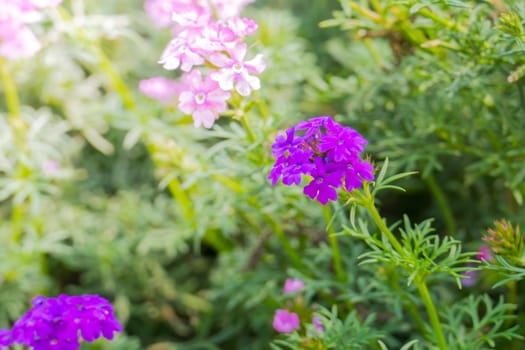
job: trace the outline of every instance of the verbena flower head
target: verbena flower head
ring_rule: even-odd
[[[38,40],[26,23],[33,22],[39,18],[39,10],[50,7],[55,7],[63,1],[61,0],[2,0],[0,8],[0,56],[9,59],[29,58],[36,54],[40,50],[41,46]]]
[[[35,350],[75,350],[79,348],[81,340],[91,342],[101,337],[112,339],[115,332],[122,332],[122,327],[115,317],[111,304],[105,299],[97,295],[85,295],[75,296],[61,295],[56,298],[40,296],[33,299],[33,307],[14,324],[11,330],[0,330],[0,345],[9,346],[13,344],[18,344],[31,347]]]
[[[298,279],[287,278],[285,282],[283,289],[283,293],[286,294],[293,293],[302,290],[305,286],[304,282]]]
[[[228,106],[226,102],[235,92],[242,97],[247,97],[261,86],[258,75],[264,71],[265,65],[261,54],[253,56],[247,55],[248,47],[244,40],[246,36],[253,35],[257,28],[257,23],[250,19],[240,17],[239,14],[244,6],[254,0],[147,0],[144,6],[145,10],[158,26],[162,27],[171,25],[173,36],[161,55],[159,62],[166,70],[182,69],[180,102],[179,107],[182,112],[192,114],[195,126],[211,127],[220,114],[226,111]],[[192,83],[196,71],[215,82],[217,91],[214,95],[222,97],[227,96],[224,101],[226,108],[216,108],[212,112],[209,108],[204,112],[195,105],[190,106],[188,100],[195,87]],[[218,94],[219,90],[226,93]]]
[[[342,187],[349,192],[362,186],[362,180],[370,181],[374,179],[372,164],[360,158],[367,141],[356,130],[343,126],[336,122],[329,116],[323,116],[310,119],[286,130],[284,134],[278,135],[272,147],[272,153],[276,161],[268,177],[275,186],[280,178],[285,185],[300,184],[302,175],[306,175],[311,178],[310,182],[305,186],[303,192],[311,198],[316,199],[325,206],[329,200],[338,200],[337,189]]]
[[[296,313],[281,309],[277,309],[274,316],[273,323],[273,327],[277,332],[282,333],[290,333],[299,328],[300,326],[300,321],[298,316]]]
[[[219,114],[227,110],[227,105],[226,100],[230,97],[230,93],[221,90],[216,82],[207,77],[203,81],[201,72],[196,70],[189,74],[190,78],[189,91],[183,91],[179,97],[179,107],[184,113],[192,114],[195,127],[203,126],[209,128],[213,125]]]

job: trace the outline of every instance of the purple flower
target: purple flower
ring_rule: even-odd
[[[284,285],[283,292],[285,294],[287,294],[295,292],[302,290],[305,286],[303,281],[297,279],[287,278]]]
[[[467,270],[469,271],[465,271],[463,275],[464,276],[461,280],[461,282],[462,286],[469,287],[473,286],[477,281],[477,275],[478,271],[474,270]],[[475,266],[471,264],[467,265],[472,267]]]
[[[300,327],[300,323],[298,315],[296,313],[290,312],[287,310],[277,309],[274,316],[273,323],[273,327],[277,332],[282,333],[290,333],[299,328]]]
[[[335,163],[324,163],[321,157],[314,157],[314,163],[316,168],[312,174],[313,178],[309,184],[305,186],[303,192],[311,198],[313,199],[317,198],[318,201],[324,205],[326,205],[329,200],[337,200],[337,193],[336,188],[340,187],[343,175],[342,169]]]
[[[0,349],[2,349],[11,345],[12,345],[13,341],[12,338],[12,334],[10,330],[8,329],[0,329]]]
[[[361,187],[364,181],[372,181],[374,177],[374,166],[366,160],[361,159],[361,155],[367,142],[356,130],[341,125],[328,116],[312,118],[286,130],[285,134],[278,135],[272,147],[272,153],[276,161],[268,177],[275,186],[281,177],[284,185],[299,185],[302,179],[302,175],[307,175],[312,177],[311,181],[304,187],[303,192],[312,199],[316,199],[325,206],[329,200],[338,200],[337,189],[341,187],[350,192]]]
[[[313,316],[312,320],[312,324],[321,332],[324,332],[324,327],[323,327],[321,319],[317,316]]]
[[[75,350],[79,348],[81,339],[91,342],[102,336],[112,340],[114,332],[122,332],[122,327],[114,315],[112,306],[107,300],[97,295],[85,295],[75,296],[61,295],[55,298],[40,296],[33,299],[33,307],[16,322],[10,331],[0,331],[0,345],[8,341],[12,344],[19,344],[31,347],[35,350]]]
[[[358,132],[350,128],[343,128],[337,123],[330,119],[328,119],[325,124],[326,130],[326,134],[322,135],[319,141],[318,148],[320,152],[326,152],[327,155],[336,162],[349,162],[351,158],[353,158],[364,150],[364,146],[367,144],[367,140],[362,137]]]

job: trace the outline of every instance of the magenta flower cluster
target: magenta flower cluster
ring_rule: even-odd
[[[0,349],[16,344],[31,347],[35,350],[75,350],[79,348],[81,340],[91,342],[103,336],[108,339],[112,339],[115,332],[122,332],[122,327],[115,317],[111,304],[105,299],[97,295],[85,295],[75,296],[61,295],[57,298],[39,296],[33,299],[33,307],[16,322],[11,329],[0,329]]]
[[[166,104],[177,104],[182,112],[192,115],[195,127],[212,127],[216,119],[228,109],[228,101],[234,92],[244,97],[249,96],[252,91],[261,88],[258,76],[265,68],[261,53],[250,59],[246,59],[248,47],[244,40],[247,36],[254,34],[258,26],[253,20],[240,17],[239,13],[246,4],[253,1],[239,0],[146,0],[145,10],[160,27],[171,26],[174,38],[168,43],[158,62],[167,70],[180,69],[183,73],[179,80],[174,81],[160,77],[151,78],[140,84],[141,92]]]
[[[61,3],[63,0],[2,0],[0,3],[0,56],[9,59],[29,58],[36,54],[40,50],[41,46],[33,31],[28,27],[28,23],[38,21],[41,17],[40,11],[45,8],[54,7]]]
[[[288,129],[283,135],[279,135],[272,146],[272,153],[276,161],[268,177],[275,186],[282,177],[282,183],[289,186],[293,184],[300,185],[303,174],[308,176],[312,179],[304,188],[304,194],[326,205],[330,199],[334,201],[338,199],[337,188],[343,187],[348,192],[361,187],[363,180],[370,181],[374,179],[372,164],[362,159],[360,155],[368,141],[354,129],[340,125],[329,116],[321,116],[304,121]]]

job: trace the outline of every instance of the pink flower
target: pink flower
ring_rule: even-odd
[[[277,309],[274,316],[273,323],[273,327],[277,332],[282,333],[290,333],[299,328],[300,324],[299,318],[297,314],[286,310],[281,309]]]
[[[195,50],[191,47],[188,32],[183,32],[169,42],[160,59],[159,62],[166,70],[175,70],[180,66],[184,72],[189,72],[194,66],[201,65],[205,62],[204,58]]]
[[[179,109],[185,113],[192,114],[195,127],[199,127],[202,125],[207,128],[211,128],[217,118],[218,119],[220,113],[225,112],[227,108],[226,100],[230,98],[231,94],[221,90],[216,82],[207,77],[203,81],[201,72],[197,70],[193,70],[187,77],[188,86],[185,86],[186,90],[181,93],[179,97]]]
[[[10,59],[28,58],[33,56],[40,50],[41,46],[38,40],[30,29],[26,27],[21,27],[16,34],[4,40],[0,40],[0,56]]]
[[[190,0],[146,0],[144,4],[144,9],[147,14],[153,21],[157,27],[167,27],[172,26],[175,24],[173,16],[175,13],[180,14],[195,11],[204,11],[205,9],[198,1]]]
[[[234,89],[242,96],[248,96],[252,90],[257,90],[261,87],[259,78],[253,75],[260,74],[265,68],[261,53],[251,60],[244,62],[243,60],[247,50],[247,44],[240,44],[230,51],[231,58],[223,54],[218,54],[210,56],[210,61],[217,66],[221,68],[216,72],[211,73],[211,79],[217,81],[222,90],[228,91]]]
[[[207,53],[213,53],[234,48],[238,43],[240,38],[231,28],[223,23],[213,22],[201,30],[201,33],[195,37],[195,41],[194,46]]]
[[[238,16],[242,10],[246,5],[255,1],[256,0],[213,0],[212,2],[215,8],[220,19],[229,19]]]
[[[285,294],[287,294],[299,291],[305,288],[304,282],[298,279],[295,279],[287,278],[284,285],[283,292]]]
[[[146,0],[144,4],[144,9],[147,14],[153,21],[156,26],[161,27],[167,27],[173,24],[172,17],[172,13],[175,11],[177,3],[176,1],[162,0]]]
[[[481,261],[485,260],[487,261],[491,261],[492,259],[492,255],[490,249],[488,245],[484,245],[479,248],[478,253],[476,256],[477,259]]]
[[[37,10],[40,8],[57,6],[62,0],[3,0],[0,9],[0,55],[9,59],[28,58],[36,54],[40,49],[41,45],[29,27],[27,27],[27,23],[37,21],[41,18]]]
[[[248,36],[254,34],[258,27],[257,23],[253,20],[248,18],[231,18],[227,23],[229,28],[231,28],[237,35],[241,37]]]
[[[158,77],[154,77],[147,79],[141,80],[139,83],[139,88],[140,92],[149,97],[157,100],[165,104],[175,101],[178,96],[180,92],[181,88],[177,82],[160,76]]]
[[[197,6],[192,6],[194,7],[184,9],[186,11],[174,11],[172,14],[172,20],[179,25],[186,29],[192,29],[198,32],[209,24],[212,19],[212,13],[208,10],[204,8]]]

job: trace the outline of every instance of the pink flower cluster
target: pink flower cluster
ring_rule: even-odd
[[[148,96],[157,99],[166,104],[173,104],[177,101],[179,109],[183,112],[192,115],[195,127],[203,126],[210,129],[218,117],[228,109],[228,101],[234,91],[244,97],[249,96],[252,91],[261,88],[258,76],[265,68],[261,53],[250,59],[246,59],[248,47],[244,41],[245,37],[255,33],[257,25],[253,20],[239,17],[240,9],[253,0],[146,0],[145,10],[158,26],[164,27],[172,25],[173,38],[168,44],[161,56],[159,62],[167,70],[180,69],[183,73],[179,81],[173,81],[158,77],[150,79],[140,86],[141,91]]]
[[[273,327],[277,332],[282,333],[290,333],[300,328],[300,319],[298,314],[294,312],[284,309],[277,309],[275,312],[273,322]],[[283,294],[290,294],[302,291],[306,287],[303,281],[299,279],[294,279],[288,278],[285,282],[283,289]],[[319,317],[313,316],[312,321],[313,326],[317,329],[317,331],[323,332],[324,328]]]
[[[32,57],[39,51],[41,46],[38,40],[32,31],[26,24],[37,21],[41,18],[40,10],[44,8],[55,7],[63,1],[61,0],[2,0],[0,8],[0,57],[4,57],[8,59],[15,59]]]

